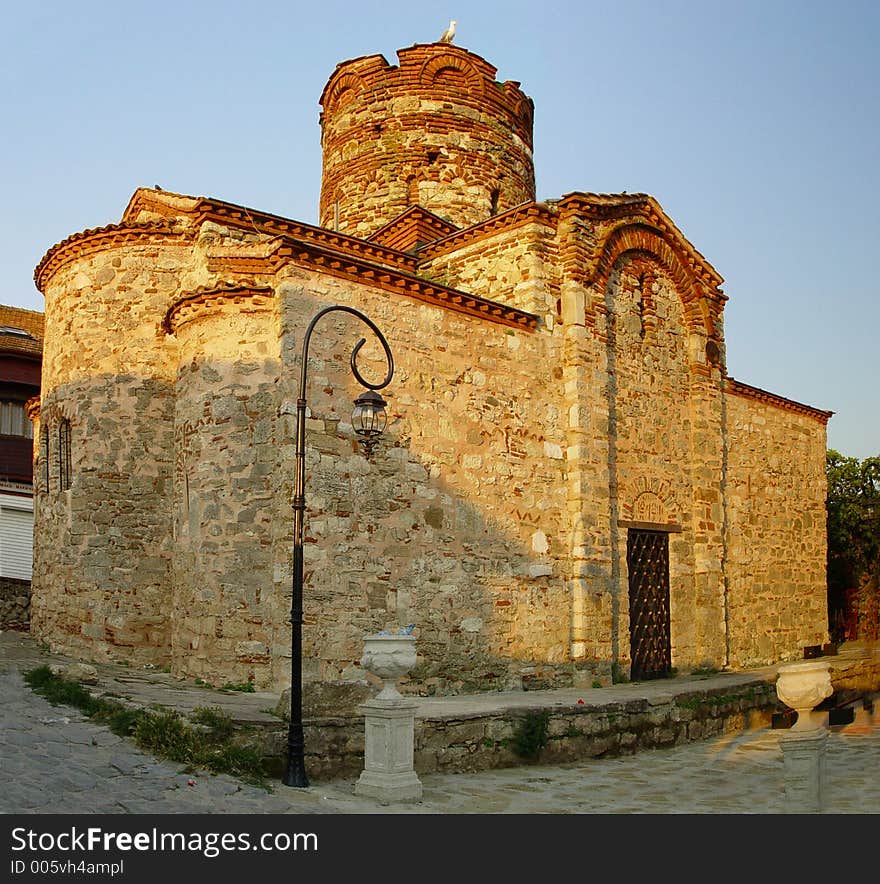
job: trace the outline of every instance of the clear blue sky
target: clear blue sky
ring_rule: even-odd
[[[535,157],[539,200],[574,191],[651,193],[725,280],[728,371],[743,381],[836,413],[829,423],[828,445],[857,458],[880,454],[880,395],[877,384],[880,285],[874,265],[880,246],[880,2],[625,0],[621,2],[396,2],[245,3],[225,1],[35,2],[6,5],[0,55],[3,191],[0,303],[42,310],[31,274],[47,248],[73,232],[117,221],[136,187],[158,184],[171,191],[209,196],[316,223],[320,182],[319,95],[338,61],[377,52],[396,63],[396,49],[437,39],[452,17],[459,21],[455,42],[497,65],[499,80],[517,80],[535,102]]]

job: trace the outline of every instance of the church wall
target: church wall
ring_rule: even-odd
[[[445,253],[423,264],[422,273],[427,277],[489,299],[540,315],[547,326],[552,329],[557,319],[556,301],[559,295],[559,272],[556,258],[555,230],[551,227],[539,224],[528,224],[498,233],[487,234],[461,248]]]
[[[279,631],[284,632],[290,609],[273,590],[273,538],[278,528],[276,498],[281,477],[278,450],[282,442],[277,387],[279,382],[278,327],[275,301],[270,297],[226,297],[218,303],[195,304],[174,318],[174,330],[180,356],[175,389],[174,540],[172,640],[173,671],[215,683],[252,683],[261,689],[272,686],[272,659]]]
[[[606,682],[630,661],[627,527],[652,525],[669,532],[672,666],[745,666],[801,657],[803,646],[826,641],[823,413],[752,394],[724,379],[721,279],[646,195],[576,194],[535,206],[531,101],[513,81],[500,84],[490,63],[454,45],[433,44],[401,50],[399,67],[372,55],[338,65],[321,97],[323,166],[321,226],[365,238],[415,204],[466,228],[406,256],[269,216],[257,227],[246,208],[157,191],[138,191],[121,224],[75,235],[48,252],[36,273],[47,302],[40,427],[49,428],[49,455],[37,443],[32,629],[58,652],[166,666],[218,685],[230,682],[277,689],[289,682],[295,405],[304,330],[319,309],[336,303],[361,309],[387,334],[397,369],[386,391],[390,423],[371,461],[363,458],[350,423],[351,402],[361,391],[347,364],[355,342],[367,338],[359,363],[367,377],[383,378],[385,361],[368,328],[341,312],[324,317],[312,336],[307,391],[304,673],[306,683],[360,681],[363,635],[414,623],[420,661],[403,690],[437,693]],[[382,235],[407,245],[445,226],[414,212]],[[58,429],[64,419],[72,430],[71,489],[59,491]],[[470,293],[538,316],[526,317],[467,299]]]
[[[355,452],[348,416],[357,387],[346,364],[352,346],[367,329],[342,314],[329,315],[317,327],[311,343],[308,505],[304,639],[309,677],[333,680],[358,676],[363,634],[388,626],[416,624],[420,663],[412,679],[429,692],[503,688],[554,676],[552,669],[567,670],[571,606],[564,586],[567,552],[564,525],[564,438],[559,416],[560,384],[553,368],[556,339],[546,331],[530,332],[487,322],[290,268],[278,289],[282,312],[282,375],[294,378],[303,327],[320,307],[329,303],[351,304],[362,310],[386,332],[397,370],[388,391],[389,425],[371,464]],[[283,447],[284,475],[292,475],[292,448]],[[373,375],[383,377],[383,361],[376,359]]]
[[[628,526],[632,522],[669,529],[670,608],[672,666],[693,665],[704,653],[705,638],[699,630],[699,609],[706,603],[698,586],[694,553],[698,526],[695,519],[695,483],[717,483],[717,477],[695,474],[693,435],[697,428],[695,411],[700,403],[692,399],[693,380],[689,364],[689,333],[679,295],[667,274],[649,256],[631,252],[617,261],[606,292],[608,369],[606,389],[596,394],[607,397],[609,417],[608,461],[612,500],[610,533],[611,539],[612,575],[616,575],[616,592],[612,602],[617,642],[615,657],[624,668],[630,660],[629,592],[627,562]],[[716,600],[715,618],[721,616],[720,599]]]
[[[728,454],[726,485],[727,515],[727,560],[731,665],[736,667],[764,665],[781,660],[803,659],[803,647],[827,643],[825,468],[826,433],[824,423],[813,417],[740,395],[725,395]]]
[[[46,323],[40,421],[49,434],[49,489],[45,482],[45,454],[41,449],[36,466],[38,526],[35,537],[32,620],[33,633],[59,651],[104,659],[163,664],[169,660],[170,565],[172,549],[170,498],[173,451],[173,404],[172,369],[160,321],[180,268],[190,259],[188,250],[161,244],[116,247],[76,258],[55,271],[46,289]],[[59,490],[59,426],[62,418],[70,421],[71,480],[69,490]]]

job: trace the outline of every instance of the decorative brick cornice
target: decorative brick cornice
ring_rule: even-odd
[[[367,262],[346,254],[320,248],[313,243],[280,236],[272,247],[264,253],[243,249],[238,251],[216,250],[208,253],[208,268],[210,272],[232,276],[244,275],[262,277],[275,275],[281,267],[290,262],[317,272],[413,298],[432,305],[518,328],[535,329],[540,321],[536,315],[450,287],[442,285],[380,265]]]
[[[162,321],[162,328],[166,334],[175,334],[180,326],[196,317],[228,304],[247,307],[251,310],[268,309],[273,302],[274,294],[272,287],[232,283],[222,283],[214,286],[207,286],[184,294],[177,298],[167,311]]]
[[[246,265],[242,265],[234,258],[223,258],[212,264],[209,258],[209,269],[213,271],[239,272],[245,269],[253,273],[275,273],[279,267],[288,262],[293,262],[300,266],[339,278],[409,297],[434,306],[517,328],[535,329],[540,321],[536,315],[462,291],[340,253],[319,248],[312,243],[285,238],[282,244],[259,266],[256,259],[246,259]]]
[[[723,302],[728,299],[719,289],[723,279],[701,253],[697,251],[666,214],[657,201],[648,194],[599,194],[575,192],[565,196],[557,203],[560,211],[569,212],[573,211],[584,217],[604,221],[625,220],[637,226],[640,219],[649,227],[657,231],[692,277],[700,281],[707,291]],[[618,226],[612,225],[609,229],[608,237],[613,236]]]
[[[324,115],[333,114],[358,95],[365,92],[414,95],[424,94],[435,99],[457,100],[492,114],[503,108],[520,138],[531,148],[532,143],[533,103],[522,91],[517,80],[500,83],[496,80],[497,68],[480,56],[454,44],[428,43],[397,50],[399,65],[392,65],[381,55],[363,56],[339,63],[330,77],[319,99]],[[440,73],[451,70],[459,73],[462,85],[445,81]]]
[[[165,221],[112,224],[97,228],[93,228],[71,235],[48,250],[35,269],[34,278],[37,289],[44,293],[49,280],[59,269],[70,261],[123,245],[141,245],[183,238],[182,234]]]
[[[422,262],[428,261],[440,256],[469,246],[498,234],[510,231],[528,224],[536,223],[555,229],[558,218],[557,213],[549,206],[543,203],[528,202],[488,219],[483,222],[453,233],[418,250],[417,255]]]
[[[725,380],[724,387],[726,392],[757,401],[782,409],[814,418],[825,424],[834,412],[820,409],[801,403],[744,383],[728,376]]]
[[[416,262],[413,257],[395,249],[323,228],[310,225],[228,203],[206,199],[201,201],[198,210],[201,218],[270,236],[282,235],[366,260],[405,270],[416,271]]]
[[[424,208],[417,205],[408,209],[396,218],[373,233],[367,240],[405,252],[415,246],[420,246],[451,235],[458,231],[458,227]]]
[[[343,253],[355,255],[367,260],[414,272],[417,265],[416,258],[401,251],[373,242],[224,201],[208,198],[189,198],[160,191],[141,189],[133,197],[123,217],[123,223],[130,223],[140,212],[163,213],[168,204],[177,206],[173,217],[186,220],[186,227],[198,228],[206,221],[256,234],[262,237],[275,237],[281,235],[309,242]]]

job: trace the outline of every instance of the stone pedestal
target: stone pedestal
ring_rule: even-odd
[[[395,802],[416,802],[422,799],[422,784],[413,767],[414,734],[414,719],[417,703],[406,699],[394,700],[373,699],[358,708],[365,715],[365,767],[355,787],[355,794],[373,798],[384,804]]]
[[[833,692],[828,662],[815,660],[786,665],[779,668],[776,689],[779,699],[797,711],[799,717],[791,730],[779,740],[783,755],[785,791],[785,810],[789,813],[816,813],[822,810],[825,785],[825,756],[828,734],[825,724],[826,715],[813,709]]]
[[[825,756],[828,733],[823,727],[812,730],[790,732],[781,738],[780,745],[783,754],[785,791],[785,812],[801,814],[806,813],[820,813],[823,808],[825,781]]]
[[[396,688],[396,681],[416,663],[415,638],[406,631],[396,634],[383,633],[365,637],[361,664],[381,678],[385,684],[378,696],[358,707],[365,717],[365,767],[355,787],[355,794],[373,798],[384,804],[395,802],[416,802],[422,798],[422,784],[414,770],[414,720],[417,703],[400,695]]]

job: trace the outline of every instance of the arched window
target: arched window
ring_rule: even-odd
[[[70,421],[66,418],[61,420],[59,427],[59,489],[63,491],[69,490],[71,481],[71,434]]]

